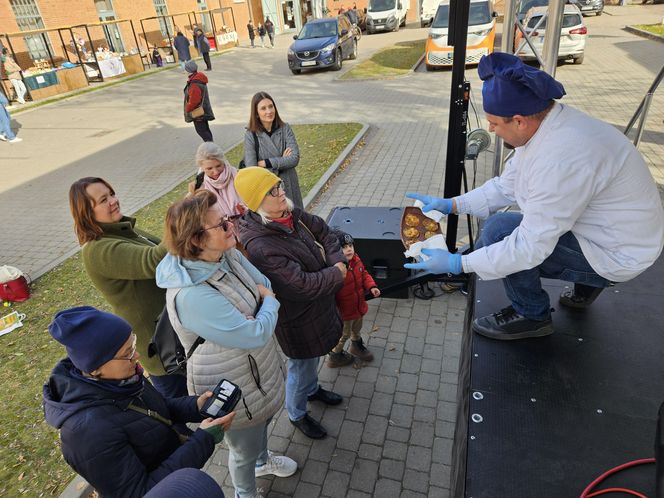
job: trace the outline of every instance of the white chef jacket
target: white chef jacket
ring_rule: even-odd
[[[524,146],[516,148],[514,156],[507,162],[503,174],[488,181],[482,186],[455,198],[459,214],[469,213],[484,219],[501,207],[517,204],[523,215],[523,220],[513,233],[501,241],[479,249],[461,258],[464,271],[474,272],[485,280],[496,279],[540,265],[553,251],[560,236],[570,231],[575,235],[584,255],[597,274],[611,281],[620,282],[629,280],[648,268],[660,255],[664,242],[664,214],[655,183],[641,155],[622,133],[610,125],[563,104],[556,103],[535,134]]]

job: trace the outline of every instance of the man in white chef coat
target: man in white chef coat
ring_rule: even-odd
[[[490,129],[516,151],[500,176],[465,194],[449,199],[411,193],[406,196],[424,201],[423,211],[437,210],[447,214],[471,214],[486,220],[475,250],[468,255],[452,254],[442,249],[423,250],[430,259],[404,266],[439,273],[474,272],[484,280],[502,279],[512,306],[473,321],[473,330],[492,339],[509,340],[546,336],[553,333],[549,296],[542,288],[540,279],[544,277],[574,282],[574,289],[561,294],[559,301],[562,305],[578,308],[588,307],[604,288],[612,283],[630,280],[652,265],[660,254],[664,243],[664,213],[656,185],[641,155],[625,136],[612,126],[556,101],[566,95],[563,86],[545,72],[528,66],[515,56],[503,53],[494,53],[481,59],[477,72],[483,81],[483,106]],[[520,212],[495,213],[502,207],[517,205]]]

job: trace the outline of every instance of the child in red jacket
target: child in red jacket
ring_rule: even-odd
[[[354,356],[364,361],[373,361],[373,354],[365,347],[360,333],[363,321],[362,316],[368,312],[368,306],[364,297],[366,291],[370,291],[374,298],[379,297],[380,292],[371,276],[366,270],[358,255],[354,252],[353,239],[348,233],[338,232],[339,239],[344,255],[348,261],[348,268],[343,287],[336,295],[336,302],[344,321],[343,334],[337,346],[330,352],[326,363],[328,367],[333,368],[344,366],[354,362]],[[348,353],[344,351],[345,342],[350,338],[351,342]]]

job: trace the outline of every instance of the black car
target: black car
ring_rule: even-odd
[[[299,74],[302,69],[311,69],[331,67],[335,70],[341,70],[343,59],[355,59],[357,55],[357,41],[355,33],[347,17],[342,15],[337,17],[312,20],[306,23],[299,34],[294,36],[295,41],[288,49],[288,64],[291,71],[295,74]]]

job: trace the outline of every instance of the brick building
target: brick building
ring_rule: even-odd
[[[214,25],[218,35],[225,25],[232,30],[234,21],[239,35],[244,38],[252,0],[0,0],[0,43],[7,45],[4,33],[9,33],[74,26],[73,33],[77,44],[82,45],[85,50],[95,50],[101,46],[116,52],[147,53],[150,47],[169,45],[168,36],[173,37],[176,30],[180,30],[191,39],[194,24],[198,24],[211,36]],[[49,51],[57,63],[65,59],[65,50],[76,60],[74,44],[68,30],[56,31],[44,33],[31,33],[11,37],[11,44],[17,55],[17,61],[23,67],[29,67],[35,59],[49,59]],[[137,38],[135,39],[129,22],[99,26],[94,23],[115,20],[132,20]],[[92,44],[88,38],[84,24],[92,25],[88,28]],[[158,16],[173,16],[165,18],[154,18]]]

